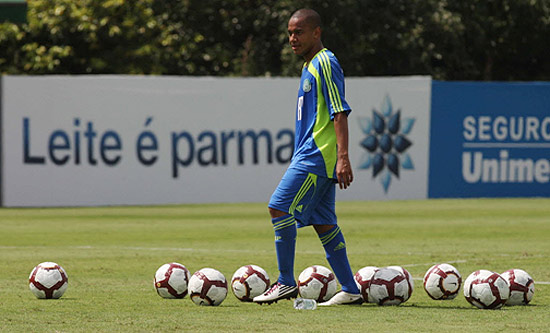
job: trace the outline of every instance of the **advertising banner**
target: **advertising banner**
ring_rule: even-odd
[[[207,78],[185,77],[87,76],[3,76],[2,81],[2,205],[7,206],[56,206],[123,205],[220,202],[267,202],[290,161],[292,154],[298,78]],[[430,79],[426,77],[413,78],[347,79],[347,98],[353,109],[350,119],[350,149],[356,180],[348,191],[338,191],[339,198],[344,200],[426,198],[427,191]]]
[[[432,106],[430,154],[429,198],[452,197],[519,197],[550,196],[550,83],[482,83],[460,82],[434,82],[432,86]]]
[[[430,108],[431,79],[427,77],[411,77],[409,78],[352,78],[347,80],[347,97],[353,111],[348,120],[350,131],[350,148],[355,178],[355,182],[350,189],[339,193],[339,197],[350,200],[421,199],[427,198],[427,189],[429,150]]]

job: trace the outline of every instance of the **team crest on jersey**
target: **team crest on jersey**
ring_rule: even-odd
[[[306,78],[303,83],[302,88],[303,91],[307,93],[307,92],[311,91],[312,87],[312,85],[309,79]]]

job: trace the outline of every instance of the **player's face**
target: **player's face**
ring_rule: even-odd
[[[307,58],[319,41],[320,35],[320,27],[312,28],[310,25],[306,24],[304,19],[298,18],[291,18],[288,24],[289,43],[292,48],[293,52],[298,55]]]

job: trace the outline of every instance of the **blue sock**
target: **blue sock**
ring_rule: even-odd
[[[280,275],[279,274],[278,282],[288,286],[295,286],[296,284],[294,277],[294,267],[295,251],[297,231],[296,221],[293,215],[286,215],[284,216],[272,219],[272,222],[275,234],[275,244]]]
[[[339,227],[336,225],[328,231],[318,235],[325,249],[326,257],[336,276],[341,285],[343,291],[353,294],[358,294],[360,293],[355,283],[353,274],[349,264],[344,237]]]

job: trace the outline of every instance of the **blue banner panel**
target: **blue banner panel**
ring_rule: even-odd
[[[444,82],[432,81],[432,104],[430,138],[429,188],[428,192],[429,198],[462,197],[517,197],[550,196],[550,83],[544,82],[528,83]]]

